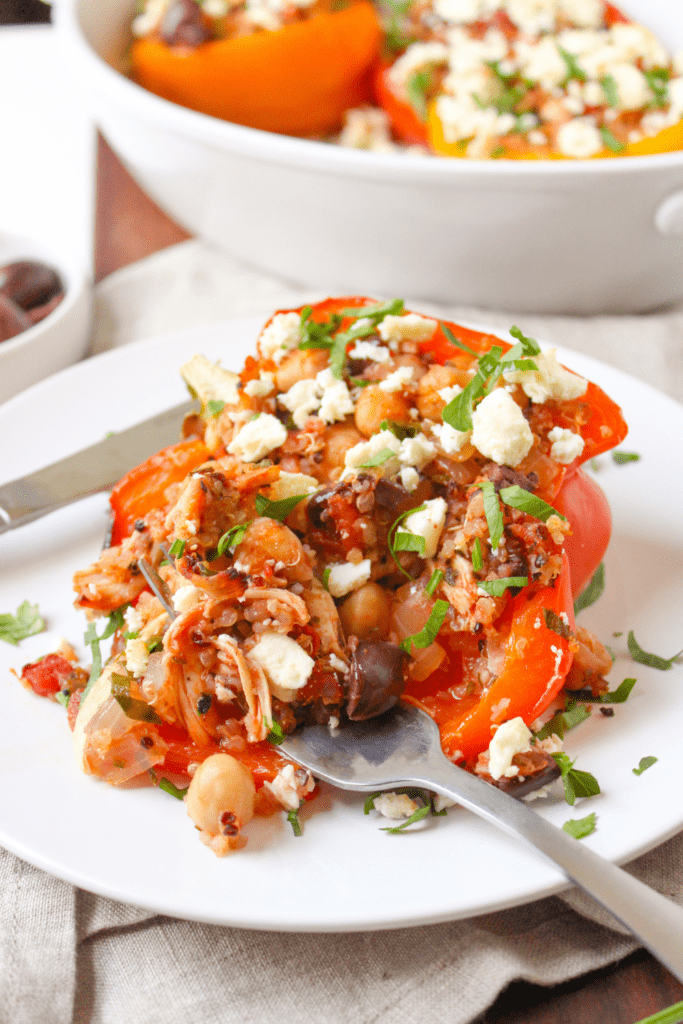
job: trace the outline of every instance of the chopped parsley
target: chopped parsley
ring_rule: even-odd
[[[290,810],[287,815],[287,819],[292,827],[293,832],[296,837],[300,837],[303,833],[301,824],[298,817],[298,810]]]
[[[480,539],[477,537],[474,542],[472,550],[472,565],[475,572],[480,572],[483,567],[483,558],[481,548]]]
[[[255,503],[256,510],[260,516],[269,517],[282,522],[301,501],[309,496],[305,494],[295,495],[276,501],[272,501],[261,494],[256,494]]]
[[[619,465],[625,464],[631,462],[640,460],[640,455],[636,453],[614,450],[611,454],[614,462]]]
[[[648,756],[640,759],[638,767],[632,769],[633,774],[638,776],[658,762],[658,758],[653,756]]]
[[[440,585],[444,575],[443,571],[436,569],[433,573],[428,583],[425,588],[425,592],[432,597]]]
[[[586,75],[580,67],[578,63],[575,55],[558,45],[558,50],[565,63],[567,70],[565,85],[570,79],[575,79],[581,82],[586,82]]]
[[[437,598],[424,626],[418,633],[408,637],[401,641],[400,646],[409,655],[413,646],[419,649],[424,649],[431,645],[434,641],[444,621],[450,607],[449,602]]]
[[[654,68],[654,69],[642,72],[654,97],[653,106],[662,108],[667,104],[669,99],[668,92],[668,84],[670,76],[670,71],[666,68]]]
[[[28,600],[24,600],[19,606],[15,614],[8,613],[0,615],[0,639],[16,647],[21,640],[37,634],[47,629],[45,621],[41,616],[37,604],[31,605]]]
[[[217,546],[217,555],[222,556],[228,551],[233,552],[241,542],[249,526],[251,521],[233,527],[221,536]]]
[[[183,800],[188,791],[189,787],[182,789],[178,788],[169,780],[165,778],[161,778],[158,782],[158,787],[165,792],[179,800]]]
[[[176,538],[173,542],[169,550],[169,556],[173,558],[179,558],[183,556],[187,541]]]
[[[644,651],[637,642],[632,630],[628,632],[627,643],[630,655],[634,661],[659,670],[670,670],[678,658],[683,654],[683,650],[678,652],[670,658],[667,659],[655,654]]]
[[[554,734],[563,739],[566,731],[574,728],[590,717],[590,711],[585,705],[571,702],[566,709],[557,713],[535,734],[540,741],[548,738]]]
[[[216,418],[222,411],[225,405],[225,402],[219,399],[210,399],[205,406],[207,412],[211,418]]]
[[[331,572],[331,567],[327,566],[323,571],[322,576],[322,583],[325,589],[329,591],[329,579]]]
[[[600,794],[600,787],[594,776],[590,773],[574,769],[573,766],[574,762],[564,753],[553,753],[551,755],[560,769],[565,791],[565,798],[568,804],[573,806],[577,798],[588,798]]]
[[[392,550],[395,552],[402,551],[414,552],[424,556],[425,546],[425,538],[420,535],[413,534],[407,531],[397,531],[394,537]]]
[[[596,823],[596,814],[593,812],[583,818],[579,819],[570,819],[563,824],[562,829],[569,835],[578,840],[590,835],[595,829]]]
[[[507,505],[545,522],[553,515],[565,520],[564,516],[559,513],[556,509],[537,496],[517,485],[513,485],[500,489],[500,498]]]
[[[285,739],[285,735],[279,723],[273,720],[270,727],[270,731],[266,737],[267,741],[276,746],[282,743]]]
[[[581,592],[574,603],[574,614],[577,614],[597,601],[604,591],[605,583],[605,570],[604,563],[600,563],[588,584]]]
[[[479,588],[484,590],[489,595],[495,597],[501,597],[509,588],[520,588],[528,585],[530,579],[526,576],[521,577],[509,577],[501,578],[489,581],[481,581],[477,584]]]

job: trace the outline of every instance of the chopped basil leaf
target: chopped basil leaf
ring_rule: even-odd
[[[149,654],[151,654],[163,650],[163,637],[160,635],[149,638],[146,642],[146,648]]]
[[[373,808],[374,810],[374,802],[377,797],[381,795],[381,790],[368,796],[364,804],[364,814],[368,815]]]
[[[302,836],[302,828],[298,816],[298,810],[290,810],[287,815],[287,821],[291,824],[293,832],[296,837]]]
[[[602,594],[605,586],[605,572],[604,563],[600,563],[589,583],[586,586],[581,592],[574,603],[574,614],[577,614],[597,601]]]
[[[84,643],[91,647],[92,657],[92,664],[89,678],[81,699],[81,705],[95,681],[99,678],[102,671],[102,657],[100,645],[100,641],[107,639],[123,626],[124,620],[124,613],[129,604],[124,604],[109,615],[107,624],[101,636],[97,634],[96,627],[94,622],[89,623],[84,635]]]
[[[269,517],[282,522],[301,501],[309,496],[305,494],[291,496],[277,501],[273,501],[260,494],[256,494],[255,503],[256,510],[260,516]]]
[[[556,613],[550,609],[544,608],[543,613],[545,624],[548,629],[554,632],[561,637],[568,640],[573,635],[571,630],[567,623]]]
[[[601,792],[598,782],[590,773],[574,769],[573,763],[565,753],[553,753],[551,755],[558,765],[560,769],[565,791],[565,798],[568,804],[574,805],[576,798],[587,798],[597,795]]]
[[[478,587],[486,591],[490,596],[499,597],[503,595],[507,589],[527,586],[529,582],[528,576],[523,577],[509,577],[488,581],[482,581],[478,582]]]
[[[555,734],[562,740],[567,730],[574,728],[590,717],[590,711],[585,705],[572,703],[564,711],[560,711],[555,715],[535,734],[538,739],[543,740]]]
[[[433,76],[433,68],[424,68],[414,72],[413,74],[409,76],[405,84],[405,89],[406,95],[410,104],[421,121],[426,122],[427,118],[427,95],[432,84]]]
[[[495,490],[494,484],[491,481],[485,480],[478,486],[482,489],[484,509],[489,531],[491,548],[495,550],[498,546],[504,531],[503,515],[498,496]]]
[[[387,302],[365,307],[349,308],[343,309],[340,314],[344,317],[368,317],[378,322],[388,315],[399,315],[403,312],[404,306],[404,300],[400,299],[395,299]]]
[[[382,448],[376,455],[369,457],[367,461],[359,465],[359,468],[372,468],[382,465],[397,454],[388,448]]]
[[[621,451],[612,451],[612,458],[615,463],[619,465],[625,464],[629,462],[640,460],[640,454]]]
[[[651,70],[642,72],[654,96],[653,106],[660,107],[666,106],[668,99],[668,85],[670,74],[668,68],[656,68]]]
[[[352,387],[358,387],[363,388],[368,386],[374,382],[359,378],[349,377],[349,382]]]
[[[219,399],[210,399],[206,404],[206,410],[210,417],[214,418],[219,415],[225,406],[225,402]]]
[[[440,599],[436,600],[426,623],[418,633],[408,637],[401,641],[400,646],[409,655],[413,645],[420,650],[432,645],[444,621],[450,606],[448,602]]]
[[[21,640],[30,636],[38,634],[46,629],[46,623],[40,615],[37,604],[31,605],[28,600],[24,600],[18,607],[15,616],[10,613],[0,615],[0,639],[16,647]]]
[[[169,780],[165,778],[161,778],[158,782],[158,787],[165,792],[179,800],[183,800],[185,795],[188,791],[189,787],[182,789],[178,788]]]
[[[421,431],[419,425],[415,424],[406,424],[400,423],[390,420],[383,420],[380,424],[379,431],[387,430],[391,432],[400,440],[417,436]]]
[[[424,510],[427,506],[423,504],[410,509],[399,515],[390,528],[387,537],[387,541],[390,553],[400,571],[409,579],[413,578],[401,565],[396,556],[395,551],[394,542],[399,524],[406,518],[414,513]]]
[[[517,485],[513,485],[500,489],[500,498],[507,505],[545,522],[554,515],[566,521],[565,516],[561,515],[556,509],[537,496]]]
[[[660,670],[667,670],[671,669],[675,661],[683,654],[683,649],[675,654],[669,660],[655,654],[649,653],[643,650],[635,639],[634,633],[631,629],[628,634],[627,639],[627,643],[629,651],[633,660],[644,665]]]
[[[440,323],[442,332],[451,344],[472,356],[476,358],[478,354],[477,352],[470,348],[463,342],[455,336],[445,322],[441,321]]]
[[[558,50],[564,61],[567,69],[566,82],[571,79],[575,79],[582,82],[586,82],[586,76],[578,64],[575,55],[558,45]]]
[[[285,737],[284,733],[279,723],[274,720],[271,725],[270,730],[266,738],[268,742],[276,746],[280,744],[284,741]]]
[[[616,80],[612,75],[608,74],[600,78],[600,83],[606,98],[608,106],[616,108],[619,104],[619,94]]]
[[[483,558],[481,548],[480,539],[477,537],[474,542],[472,550],[472,564],[475,572],[480,572],[483,567]]]
[[[176,538],[173,542],[169,550],[169,556],[173,558],[179,558],[183,556],[187,541]]]
[[[322,578],[323,587],[327,590],[329,589],[329,579],[331,572],[331,567],[327,566],[323,571]]]
[[[631,692],[637,681],[635,678],[625,678],[615,691],[602,694],[597,697],[592,698],[593,702],[610,704],[623,703],[627,700]]]
[[[638,767],[632,769],[633,774],[639,776],[658,761],[658,758],[653,756],[648,756],[640,759]]]
[[[454,397],[444,408],[442,414],[443,422],[462,432],[466,432],[472,429],[472,411],[474,402],[483,394],[484,384],[481,377],[476,375],[466,386],[463,391]]]
[[[393,543],[393,551],[405,551],[418,553],[423,556],[425,549],[425,537],[400,530],[395,533]]]
[[[310,319],[312,311],[311,306],[305,306],[301,314],[301,331],[302,339],[298,344],[299,349],[307,349],[316,348],[331,349],[334,343],[331,335],[341,326],[342,318],[339,314],[332,314],[327,322],[319,323]]]
[[[530,357],[536,356],[541,354],[540,346],[536,340],[528,336],[524,335],[522,331],[516,326],[512,326],[509,331],[510,335],[516,339],[522,346],[523,352],[525,356]]]
[[[563,824],[562,829],[569,835],[578,840],[590,835],[595,829],[596,821],[596,814],[593,812],[583,818],[579,819],[570,819]]]
[[[63,690],[58,692],[55,696],[56,701],[63,705],[64,707],[68,707],[70,699],[70,695],[68,691]]]
[[[436,569],[433,573],[424,591],[431,597],[432,597],[440,585],[444,575],[443,571]]]
[[[162,721],[152,706],[141,700],[130,696],[130,677],[115,673],[111,674],[111,692],[126,717],[132,720],[158,724]]]
[[[407,819],[398,826],[390,827],[385,827],[381,829],[389,834],[399,834],[411,825],[425,818],[430,813],[431,803],[427,802],[426,804],[419,808]]]
[[[599,130],[605,147],[616,153],[622,152],[626,148],[624,144],[618,141],[609,129],[604,126],[600,126]]]
[[[220,537],[217,547],[217,554],[220,556],[224,555],[228,550],[233,551],[241,542],[249,526],[251,521],[233,527]]]

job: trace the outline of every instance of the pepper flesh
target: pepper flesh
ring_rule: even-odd
[[[346,110],[371,100],[371,70],[378,58],[381,32],[373,7],[365,0],[357,0],[345,9],[321,14],[274,31],[259,31],[249,35],[207,42],[191,51],[175,48],[153,39],[137,39],[131,48],[132,76],[141,86],[173,102],[216,117],[258,129],[293,135],[317,135],[338,129]]]

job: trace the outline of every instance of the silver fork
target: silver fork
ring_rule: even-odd
[[[309,726],[287,737],[278,749],[321,779],[343,789],[363,792],[415,785],[443,794],[530,846],[563,870],[568,879],[584,890],[630,930],[677,978],[683,982],[683,909],[577,841],[533,811],[530,807],[448,761],[442,752],[437,725],[424,713],[405,704],[378,719],[353,723],[332,734],[326,726]]]

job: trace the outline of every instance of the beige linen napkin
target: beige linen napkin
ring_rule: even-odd
[[[250,1024],[342,1024],[353,1019],[354,1024],[466,1024],[482,1013],[511,981],[519,979],[550,986],[610,964],[631,952],[638,945],[590,900],[577,892],[465,921],[385,932],[327,935],[267,933],[199,924],[162,917],[77,890],[0,851],[0,1024]],[[192,240],[116,273],[97,287],[94,352],[170,331],[244,315],[268,316],[274,310],[323,296],[244,267]],[[503,314],[414,302],[413,308],[507,327],[516,322],[528,333],[586,352],[638,376],[676,398],[683,399],[683,308],[640,317],[563,318]],[[630,864],[629,871],[683,905],[683,834]]]

